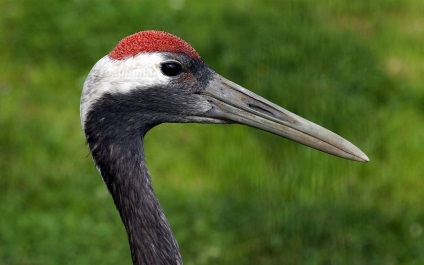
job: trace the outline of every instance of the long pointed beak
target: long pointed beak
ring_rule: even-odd
[[[233,122],[247,125],[270,132],[332,155],[356,161],[365,162],[369,161],[367,155],[354,145],[338,135],[320,126],[282,108],[275,104],[228,80],[217,74],[202,93],[214,107],[204,115],[211,118]]]

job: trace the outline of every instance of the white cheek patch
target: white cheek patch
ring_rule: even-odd
[[[161,73],[160,65],[165,59],[158,53],[148,53],[142,54],[122,60],[112,60],[106,55],[95,64],[85,81],[81,98],[80,113],[81,122],[83,127],[85,122],[86,116],[92,105],[106,93],[113,94],[120,93],[124,94],[136,89],[146,89],[152,86],[159,86],[169,84],[170,78]]]

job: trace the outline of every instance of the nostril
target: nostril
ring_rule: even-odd
[[[266,115],[270,116],[275,117],[274,113],[273,113],[270,111],[262,107],[252,103],[248,103],[248,106],[252,109]]]

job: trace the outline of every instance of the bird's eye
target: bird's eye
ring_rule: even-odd
[[[173,77],[176,76],[180,75],[183,71],[182,65],[180,63],[176,62],[166,62],[161,64],[161,70],[164,75]]]

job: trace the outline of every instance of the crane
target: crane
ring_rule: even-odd
[[[153,189],[146,163],[144,151],[144,136],[151,128],[162,123],[208,123],[221,124],[234,123],[247,125],[276,134],[324,152],[347,159],[363,162],[369,161],[368,157],[353,144],[332,132],[284,109],[244,88],[226,79],[209,68],[194,48],[178,37],[162,31],[150,30],[139,32],[122,39],[109,54],[100,59],[92,68],[83,86],[80,107],[80,116],[87,143],[96,166],[113,199],[127,232],[133,265],[183,265],[177,242]]]

